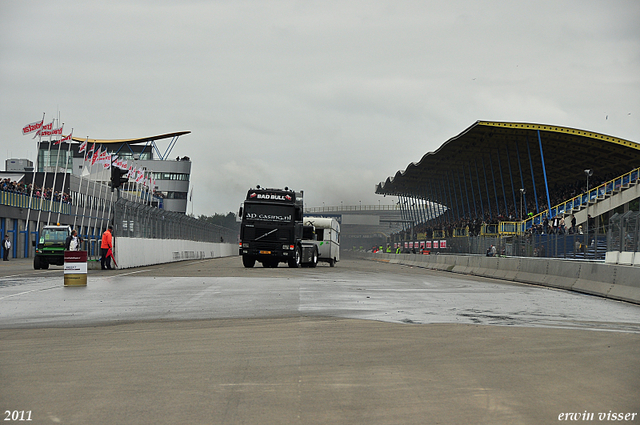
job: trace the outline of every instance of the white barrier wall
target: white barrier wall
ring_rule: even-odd
[[[361,257],[375,260],[445,271],[495,278],[559,288],[640,304],[640,267],[584,261],[571,261],[549,258],[495,257],[453,255],[384,254],[361,253]]]
[[[163,239],[149,239],[117,237],[114,244],[115,258],[119,268],[128,268],[193,259],[205,259],[238,255],[238,244],[222,243],[209,243],[183,240]]]

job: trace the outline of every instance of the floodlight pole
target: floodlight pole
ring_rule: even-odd
[[[525,192],[526,192],[524,188],[520,188],[521,198],[520,215],[522,223],[523,222],[525,221],[525,217],[523,215],[523,199]],[[523,231],[525,230],[523,229],[522,229]]]
[[[586,202],[586,221],[585,244],[584,257],[586,260],[587,248],[588,250],[589,230],[589,216],[588,211],[590,199],[589,190],[589,177],[593,175],[593,170],[589,169],[585,169],[584,171],[586,175],[586,191],[587,197]]]

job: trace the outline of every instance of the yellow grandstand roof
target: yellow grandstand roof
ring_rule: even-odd
[[[131,144],[144,143],[152,141],[176,137],[186,134],[190,134],[190,131],[182,131],[180,132],[168,133],[155,136],[151,136],[147,137],[130,139],[91,139],[87,138],[73,137],[72,140],[81,143],[87,141],[89,143],[104,144],[123,144],[121,143]]]
[[[468,192],[474,189],[485,191],[486,181],[497,182],[509,197],[521,187],[531,187],[533,178],[537,187],[547,179],[550,187],[563,185],[585,180],[584,169],[591,169],[594,173],[594,182],[607,176],[616,177],[640,166],[640,144],[635,142],[584,130],[544,124],[486,121],[478,121],[461,133],[445,142],[434,152],[427,152],[418,163],[410,163],[404,171],[400,171],[377,185],[376,194],[402,195],[422,197],[428,187],[439,188],[441,183],[450,180],[447,185],[468,186]],[[495,196],[492,186],[490,197]]]

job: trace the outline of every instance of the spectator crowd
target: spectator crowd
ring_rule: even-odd
[[[457,218],[451,210],[434,219],[429,220],[425,223],[416,224],[413,230],[414,237],[418,234],[425,234],[427,239],[433,238],[435,233],[438,237],[453,237],[456,229],[468,229],[468,236],[478,236],[481,232],[483,225],[496,225],[500,222],[512,222],[524,220],[537,214],[537,211],[544,211],[548,209],[546,192],[539,191],[537,202],[533,193],[526,193],[524,197],[517,199],[517,206],[512,205],[505,211],[503,197],[498,198],[499,215],[495,213],[496,209],[495,198],[490,204],[477,202],[470,214],[466,202],[463,207],[466,217]],[[546,234],[583,233],[580,227],[576,228],[574,216],[559,215],[553,218],[544,217],[540,224],[532,226],[527,232],[531,234]],[[556,206],[586,192],[586,181],[563,185],[554,185],[549,192],[549,199],[552,207]],[[593,184],[588,186],[590,190],[615,178],[617,176],[604,176],[599,178],[592,178]],[[409,240],[413,229],[406,229],[394,235],[393,239]],[[526,206],[519,203],[526,198]],[[479,213],[475,218],[471,218],[475,212]],[[590,229],[593,218],[589,217]],[[430,214],[425,211],[425,216]]]
[[[65,203],[71,204],[71,199],[70,195],[64,192],[60,192],[52,189],[53,188],[45,188],[35,185],[37,186],[33,186],[33,197],[40,198],[47,200],[52,200],[56,202],[61,201]],[[25,184],[21,182],[12,181],[10,178],[1,179],[0,186],[0,190],[7,192],[30,195],[32,191],[32,184]]]

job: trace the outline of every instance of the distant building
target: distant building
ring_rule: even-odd
[[[177,158],[173,160],[167,158],[179,136],[191,132],[185,131],[135,139],[109,140],[73,138],[74,143],[70,145],[63,141],[60,146],[51,144],[47,141],[41,142],[38,154],[37,167],[37,172],[70,172],[75,176],[90,176],[91,180],[106,182],[110,181],[110,171],[101,166],[91,166],[89,160],[85,161],[85,153],[79,153],[80,144],[88,140],[87,148],[105,149],[139,168],[145,169],[145,177],[154,177],[156,184],[153,190],[162,201],[158,203],[164,210],[186,214],[190,181],[191,163],[189,157]],[[172,138],[168,149],[162,154],[156,145],[155,140]]]
[[[16,159],[12,158],[5,161],[5,171],[10,172],[33,172],[33,162],[27,159]]]

